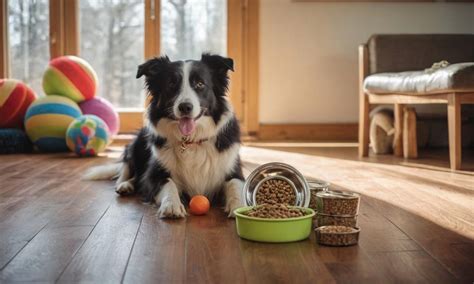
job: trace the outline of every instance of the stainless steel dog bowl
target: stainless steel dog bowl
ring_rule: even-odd
[[[316,192],[323,191],[328,191],[329,189],[330,183],[326,181],[318,179],[307,179],[307,182],[309,186],[310,190],[315,190]]]
[[[284,163],[275,162],[262,165],[255,169],[248,177],[244,185],[243,192],[245,200],[247,206],[252,206],[256,205],[256,192],[263,181],[273,178],[282,179],[288,181],[295,191],[296,195],[296,202],[295,206],[308,207],[310,199],[310,193],[309,186],[304,177],[300,172],[293,167]]]

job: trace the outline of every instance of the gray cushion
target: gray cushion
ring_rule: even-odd
[[[474,62],[474,34],[380,34],[371,36],[368,42],[368,49],[370,62],[369,69],[370,74],[390,72],[402,72],[412,70],[422,70],[431,66],[432,63],[446,60],[451,63]]]
[[[419,71],[415,71],[388,73],[381,73],[370,75],[364,81],[364,90],[369,93],[378,94],[398,93],[405,94],[432,94],[450,92],[474,92],[474,62],[453,64],[437,70],[433,72]]]

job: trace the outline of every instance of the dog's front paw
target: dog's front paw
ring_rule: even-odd
[[[184,218],[187,214],[184,205],[179,201],[164,201],[160,206],[158,210],[158,216],[161,218]]]
[[[226,201],[225,212],[228,213],[228,217],[231,218],[235,218],[234,210],[243,206],[244,206],[244,201],[238,198],[233,198]]]
[[[121,182],[121,183],[117,185],[116,192],[117,193],[121,195],[128,195],[134,193],[134,187],[133,183],[129,181],[124,181],[126,182]]]

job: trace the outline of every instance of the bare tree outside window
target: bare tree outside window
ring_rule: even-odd
[[[226,56],[227,44],[227,0],[161,0],[161,53],[169,56],[172,60],[199,59],[202,52],[211,52]]]
[[[8,29],[10,49],[10,55],[11,77],[23,81],[27,84],[39,95],[43,94],[42,87],[42,77],[50,58],[49,51],[49,17],[48,0],[18,0],[14,1],[8,1]]]
[[[81,41],[81,57],[88,61],[98,74],[99,82],[99,95],[107,99],[117,107],[143,107],[144,101],[143,81],[135,78],[138,65],[144,62],[144,0],[80,0]]]

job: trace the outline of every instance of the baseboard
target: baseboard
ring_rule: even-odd
[[[262,140],[300,140],[323,141],[357,141],[358,135],[358,123],[329,123],[327,124],[260,124],[258,134],[258,138]]]

